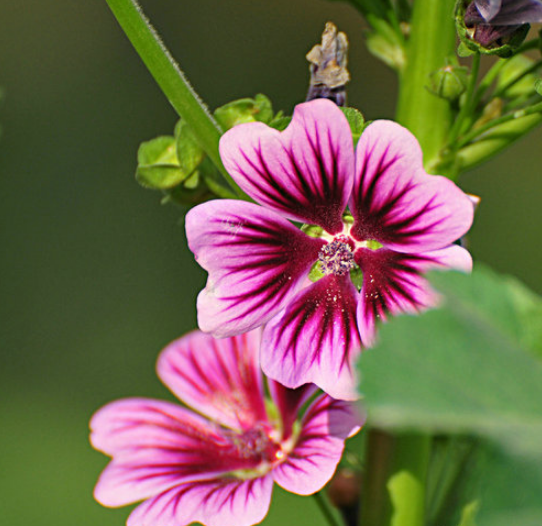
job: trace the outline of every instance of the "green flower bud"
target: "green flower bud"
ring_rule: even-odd
[[[468,68],[460,66],[456,66],[448,65],[430,74],[429,78],[430,84],[426,87],[434,94],[442,98],[453,102],[457,101],[462,94],[466,91],[468,79]]]
[[[245,98],[230,102],[216,109],[214,115],[217,121],[224,130],[227,130],[238,124],[259,121],[268,124],[273,118],[273,111],[271,102],[264,94],[257,94],[253,99],[249,98]]]

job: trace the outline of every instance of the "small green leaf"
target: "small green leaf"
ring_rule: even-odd
[[[346,117],[350,126],[351,131],[353,136],[354,145],[356,145],[362,133],[365,126],[365,121],[363,115],[357,109],[349,107],[340,107],[341,110]]]
[[[273,116],[272,106],[270,101],[264,94],[257,94],[254,99],[249,98],[245,98],[230,102],[216,109],[214,115],[219,124],[226,130],[231,128],[236,125],[244,123],[257,121],[266,123],[270,122]]]
[[[538,78],[535,82],[534,88],[537,93],[542,96],[542,79]]]

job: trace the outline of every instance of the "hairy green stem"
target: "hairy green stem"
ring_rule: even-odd
[[[142,60],[176,111],[186,122],[193,132],[195,138],[229,184],[241,198],[245,196],[224,168],[218,150],[218,142],[222,132],[220,128],[206,107],[191,86],[183,73],[145,16],[135,0],[106,0],[115,17]]]

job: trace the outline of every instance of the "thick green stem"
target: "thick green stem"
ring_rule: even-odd
[[[222,132],[210,113],[193,89],[157,34],[134,0],[106,0],[114,15],[137,52],[164,93],[176,111],[186,122],[193,132],[199,144],[217,167],[233,189],[243,198],[244,194],[234,182],[223,166],[218,150],[218,142]]]
[[[446,59],[454,53],[456,35],[453,15],[455,0],[417,0],[413,3],[410,37],[407,48],[407,63],[401,78],[400,90],[397,113],[397,120],[411,130],[417,137],[422,147],[426,166],[430,166],[446,141],[452,118],[452,111],[449,102],[436,96],[426,89],[429,75],[440,68],[446,66]]]
[[[396,436],[394,442],[394,454],[390,471],[390,477],[387,485],[391,498],[393,510],[389,526],[425,526],[425,501],[427,472],[430,454],[431,438],[425,435],[410,434]]]

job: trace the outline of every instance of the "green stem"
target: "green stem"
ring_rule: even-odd
[[[413,5],[410,37],[407,49],[407,63],[401,78],[397,115],[398,121],[410,129],[418,139],[424,153],[425,165],[429,166],[438,155],[440,150],[445,143],[452,119],[452,110],[449,103],[426,90],[429,74],[446,65],[446,59],[454,53],[456,35],[453,20],[455,0],[416,0]]]
[[[218,142],[222,132],[210,113],[193,89],[152,26],[145,17],[141,9],[134,0],[106,0],[115,17],[146,66],[176,111],[186,122],[192,130],[199,144],[217,167],[223,176],[240,197],[246,197],[224,168],[218,150]]]
[[[339,525],[334,516],[325,498],[321,491],[314,494],[312,494],[322,514],[326,520],[329,526],[339,526]]]
[[[389,526],[423,526],[425,522],[425,502],[426,480],[430,454],[431,438],[425,435],[411,434],[397,436],[395,440],[394,455],[390,471],[391,474],[387,486],[391,496],[393,511]]]
[[[505,94],[505,92],[515,84],[520,81],[528,75],[535,72],[537,70],[542,67],[542,60],[536,62],[512,79],[502,86],[492,94],[492,98],[496,98],[501,97]]]
[[[458,149],[465,146],[481,135],[490,130],[502,124],[528,116],[533,114],[542,113],[542,101],[541,103],[535,104],[529,107],[525,108],[492,120],[485,124],[473,130],[464,136],[458,143]]]
[[[472,66],[467,90],[463,104],[449,134],[448,140],[448,144],[453,147],[454,143],[461,132],[466,118],[470,115],[474,107],[474,95],[480,64],[480,54],[478,53],[473,56]]]

